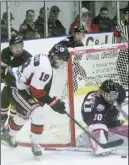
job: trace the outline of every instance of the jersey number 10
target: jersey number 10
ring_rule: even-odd
[[[94,121],[101,121],[103,117],[103,115],[101,114],[95,114]]]

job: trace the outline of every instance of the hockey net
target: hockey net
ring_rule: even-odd
[[[126,109],[126,110],[128,114],[128,91],[129,75],[128,66],[129,52],[128,43],[124,43],[122,44],[102,45],[100,46],[82,47],[71,49],[71,57],[72,57],[69,62],[68,69],[69,74],[68,81],[70,93],[69,92],[70,100],[70,108],[74,110],[74,116],[77,121],[81,123],[85,128],[86,124],[82,121],[81,110],[81,106],[84,98],[88,92],[93,92],[98,90],[102,82],[107,79],[111,79],[116,82],[118,82],[123,85],[126,91],[126,98],[125,103],[123,108]],[[83,131],[75,125],[75,140]],[[124,125],[128,124],[128,121],[125,121]]]
[[[105,45],[88,47],[84,47],[69,49],[71,58],[69,60],[68,64],[62,66],[60,69],[54,70],[53,82],[51,91],[50,95],[53,96],[55,95],[62,99],[66,104],[66,110],[79,122],[83,125],[81,114],[81,105],[85,95],[90,91],[96,91],[99,87],[102,82],[107,79],[112,79],[117,82],[119,82],[123,85],[125,89],[128,89],[128,43],[123,43],[125,44]],[[46,148],[51,147],[67,147],[76,145],[76,137],[83,131],[76,127],[75,124],[65,115],[61,115],[52,111],[48,106],[43,107],[43,109],[46,113],[45,123],[44,131],[42,137],[42,146]],[[28,122],[24,127],[17,137],[20,145],[25,146],[30,146],[30,123]]]

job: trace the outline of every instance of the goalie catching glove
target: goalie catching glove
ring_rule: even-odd
[[[65,114],[65,108],[66,110],[65,103],[56,97],[53,97],[51,103],[49,104],[52,109],[56,112],[60,113],[61,114]]]

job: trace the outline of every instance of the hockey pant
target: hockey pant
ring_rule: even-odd
[[[32,143],[39,144],[41,143],[42,134],[43,130],[44,120],[44,111],[43,109],[38,102],[36,102],[34,98],[33,98],[25,91],[19,91],[15,89],[12,89],[12,97],[11,101],[15,107],[17,112],[17,113],[9,122],[9,134],[14,137],[16,136],[16,135],[21,129],[24,125],[30,118],[31,122],[31,137]]]

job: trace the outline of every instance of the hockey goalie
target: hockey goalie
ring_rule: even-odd
[[[128,136],[128,126],[123,126],[124,120],[122,120],[118,118],[120,113],[121,112],[124,117],[128,119],[128,115],[121,109],[121,105],[124,101],[126,96],[126,93],[123,87],[118,83],[116,83],[111,80],[105,80],[101,85],[98,91],[93,92],[89,92],[85,97],[81,107],[81,111],[83,120],[87,126],[89,131],[93,137],[101,143],[107,143],[109,139],[110,132],[112,132],[127,138]],[[111,152],[110,148],[106,149],[102,148],[89,137],[88,138],[85,133],[80,135],[77,139],[77,146],[86,147],[91,147],[92,151],[94,155],[107,155],[111,153]],[[121,128],[123,129],[118,129]],[[89,146],[87,145],[90,144]]]

